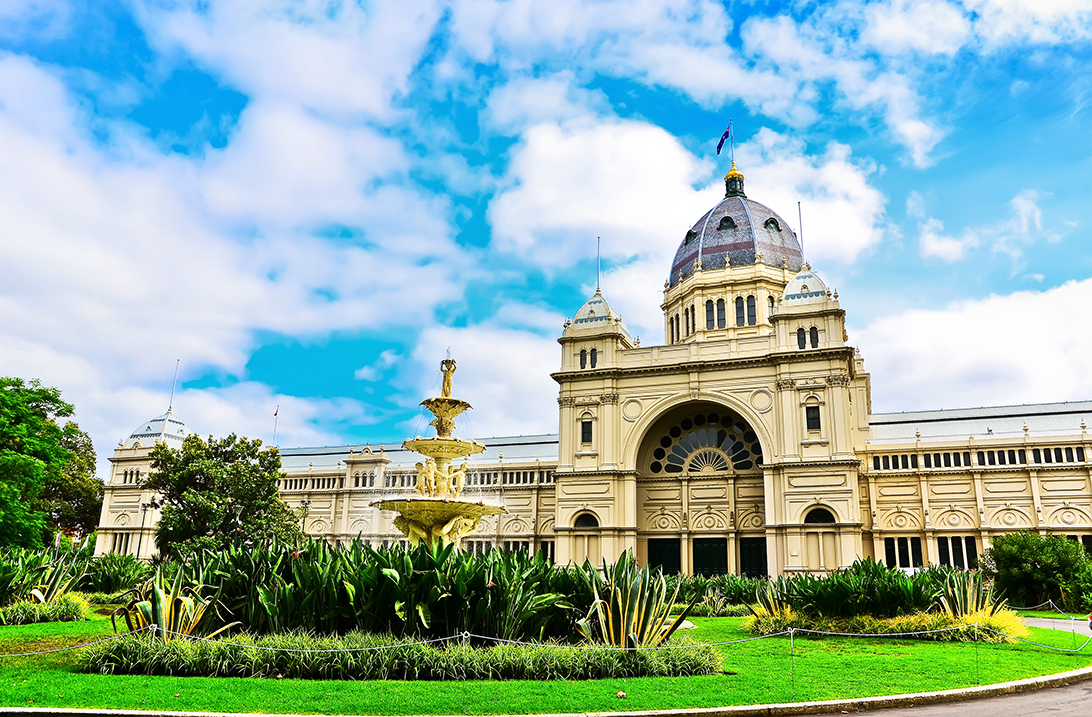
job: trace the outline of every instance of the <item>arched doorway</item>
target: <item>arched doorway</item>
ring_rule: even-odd
[[[639,505],[638,528],[638,552],[651,565],[659,565],[667,572],[710,575],[727,572],[761,575],[767,572],[765,540],[765,504],[762,469],[764,452],[759,436],[745,418],[727,406],[707,401],[696,401],[672,408],[651,425],[642,441],[637,457]]]

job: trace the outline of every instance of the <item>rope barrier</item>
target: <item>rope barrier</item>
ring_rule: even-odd
[[[1009,609],[1017,611],[1033,611],[1048,605],[1054,608],[1054,611],[1063,615],[1072,620],[1085,620],[1085,615],[1071,615],[1060,608],[1052,599],[1048,599],[1047,601],[1035,606],[1027,607],[1021,607],[1009,606]]]
[[[150,630],[154,630],[155,625],[149,625],[130,632],[118,634],[113,636],[92,642],[58,648],[24,653],[14,653],[0,654],[0,658],[36,656],[47,654],[56,653],[79,649],[119,639],[137,633]]]
[[[708,646],[712,647],[723,646],[765,639],[787,635],[791,631],[787,630],[771,634],[735,640],[691,645],[670,645],[641,647],[642,650],[682,650]],[[632,651],[632,648],[609,645],[576,645],[555,644],[551,646],[561,649],[578,650],[599,650]],[[467,633],[467,636],[496,643],[529,646],[540,646],[544,644]]]

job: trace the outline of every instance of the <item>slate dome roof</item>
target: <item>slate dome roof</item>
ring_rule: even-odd
[[[572,323],[575,329],[604,329],[609,327],[612,319],[617,322],[618,329],[628,338],[632,341],[632,335],[622,318],[611,308],[602,295],[601,290],[597,289],[596,294],[585,303],[577,313]]]
[[[168,412],[144,422],[134,430],[130,436],[123,444],[123,448],[133,448],[138,441],[142,447],[149,448],[161,441],[173,448],[180,448],[185,437],[193,432],[185,423],[174,417],[172,411],[168,410]]]
[[[746,197],[743,187],[743,175],[733,164],[732,169],[725,177],[726,195],[720,202],[700,218],[687,233],[675,254],[668,282],[672,287],[693,272],[695,261],[700,258],[702,267],[706,269],[723,267],[729,260],[732,266],[761,264],[781,268],[783,261],[790,271],[797,272],[803,268],[804,262],[798,239],[789,224],[769,207]]]

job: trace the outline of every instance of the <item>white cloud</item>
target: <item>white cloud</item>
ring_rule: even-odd
[[[118,437],[118,426],[148,417],[150,407],[129,410],[124,421],[113,420],[114,394],[144,395],[148,386],[161,385],[177,357],[183,359],[183,380],[208,372],[241,376],[259,331],[303,336],[431,321],[436,305],[460,298],[468,259],[451,239],[447,203],[402,185],[400,175],[407,162],[397,146],[367,130],[337,128],[287,106],[253,102],[228,148],[198,157],[166,156],[124,124],[107,124],[108,143],[97,143],[83,129],[87,119],[50,70],[23,58],[3,54],[0,63],[0,211],[4,218],[0,257],[5,276],[0,299],[0,365],[5,374],[36,377],[60,387],[81,412],[81,425],[107,447]],[[326,225],[366,228],[362,235],[326,237],[313,232]],[[240,406],[257,399],[238,388],[216,395],[239,396]],[[224,409],[225,420],[206,429],[222,430],[234,414]],[[323,432],[314,427],[298,433],[300,441]],[[269,395],[269,401],[289,405],[294,399]]]
[[[921,255],[926,258],[935,257],[949,263],[962,259],[968,250],[979,245],[979,237],[972,231],[966,229],[960,238],[955,238],[944,233],[944,224],[935,218],[931,218],[920,224],[920,231],[919,242]]]
[[[609,111],[609,102],[602,92],[581,88],[572,71],[563,71],[550,76],[538,78],[519,76],[493,89],[487,98],[483,119],[489,125],[499,130],[516,133],[528,126],[546,121],[559,122],[584,116],[591,112],[603,113]]]
[[[861,40],[883,54],[895,54],[907,52],[950,55],[959,50],[971,35],[971,25],[960,7],[943,0],[891,0],[887,2],[868,5],[864,10],[865,26],[861,33]]]
[[[933,163],[930,154],[944,136],[944,131],[934,123],[922,118],[919,98],[911,86],[910,77],[860,55],[857,48],[849,44],[821,23],[813,27],[798,24],[785,15],[770,19],[756,18],[748,21],[741,30],[744,47],[758,58],[760,64],[771,64],[781,74],[801,83],[833,82],[853,110],[879,108],[895,140],[907,148],[915,165],[923,167]]]
[[[1074,330],[1073,317],[1092,303],[1092,279],[1070,282],[1043,292],[1028,291],[957,302],[939,310],[913,310],[879,319],[860,331],[851,331],[861,349],[872,381],[873,410],[878,412],[1075,400],[1092,397],[1092,377],[1088,357],[1092,355],[1092,332]]]
[[[966,8],[976,14],[975,31],[987,42],[995,45],[1007,42],[1027,42],[1050,44],[1068,43],[1092,37],[1092,2],[1088,0],[962,0]]]
[[[151,42],[167,55],[179,48],[244,92],[271,101],[289,101],[334,117],[359,114],[388,119],[396,115],[391,99],[408,91],[408,80],[441,13],[437,2],[371,3],[367,5],[309,0],[301,3],[282,0],[261,4],[242,3],[231,0],[185,0],[175,4],[145,3],[137,10]]]
[[[397,364],[402,357],[394,349],[389,349],[381,352],[376,360],[372,365],[364,366],[354,372],[354,379],[372,382],[378,381],[382,379],[388,369]]]

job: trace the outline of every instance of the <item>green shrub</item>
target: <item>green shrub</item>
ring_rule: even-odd
[[[230,643],[189,640],[163,642],[138,633],[86,648],[84,671],[105,674],[247,677],[286,677],[310,679],[415,679],[419,680],[518,679],[526,680],[624,678],[646,676],[681,676],[713,674],[721,670],[721,658],[715,649],[680,635],[674,639],[670,650],[640,649],[633,651],[602,649],[573,649],[550,643],[527,645],[508,644],[485,648],[454,644],[439,647],[419,644],[405,645],[400,638],[353,632],[338,638],[320,637],[300,633],[262,636],[236,635]],[[284,650],[324,650],[328,652],[288,652]]]
[[[938,600],[942,610],[955,618],[974,613],[985,612],[991,615],[1005,607],[1006,601],[995,596],[993,584],[988,581],[983,574],[977,571],[969,572],[958,571],[951,574],[946,581]]]
[[[166,630],[157,634],[166,642],[191,636],[215,636],[239,624],[233,623],[214,628],[220,621],[215,612],[210,610],[216,600],[200,596],[200,590],[182,586],[183,576],[180,572],[170,581],[165,580],[161,571],[157,571],[155,578],[147,585],[143,595],[133,599],[126,605],[117,609],[111,617],[117,630],[116,616],[121,615],[130,631],[141,631],[153,625]]]
[[[118,593],[87,592],[75,593],[80,595],[84,598],[92,605],[120,605],[126,603],[131,596],[131,591],[116,592]]]
[[[24,600],[0,609],[0,625],[22,625],[49,622],[70,622],[86,620],[90,614],[91,608],[87,600],[81,594],[67,593],[50,602],[44,603],[34,600]]]
[[[69,591],[82,576],[86,567],[86,559],[78,553],[56,553],[49,549],[32,550],[16,548],[0,549],[0,606],[24,600],[32,600],[40,602],[51,602]]]
[[[90,560],[87,571],[78,583],[78,589],[85,592],[98,593],[117,593],[129,590],[151,577],[151,567],[129,554],[108,553],[104,556]]]
[[[750,606],[745,604],[740,604],[736,605],[728,604],[712,606],[704,602],[693,606],[689,613],[689,617],[743,617],[750,616],[752,613]],[[686,605],[676,605],[672,610],[672,614],[680,614],[685,609]]]
[[[884,618],[862,615],[846,617],[807,616],[788,609],[777,613],[755,615],[742,623],[743,629],[759,636],[783,632],[791,628],[833,633],[880,635],[892,635],[900,633],[914,633],[961,628],[957,630],[910,636],[916,639],[939,641],[976,641],[995,643],[1011,643],[1015,637],[1026,637],[1029,633],[1022,620],[1014,611],[1004,609],[993,612],[985,610],[955,617],[945,612],[919,612]]]
[[[1035,606],[1052,599],[1064,610],[1083,610],[1092,606],[1092,561],[1081,544],[1059,535],[1044,535],[1028,530],[993,537],[991,547],[984,552],[979,564],[982,570],[1012,604],[1026,607]]]

